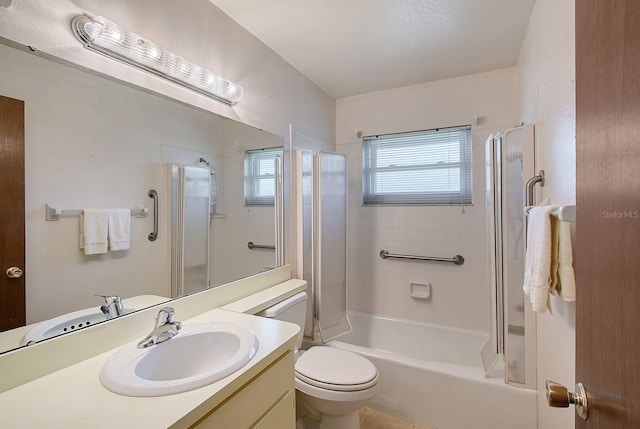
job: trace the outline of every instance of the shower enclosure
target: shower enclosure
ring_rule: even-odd
[[[321,151],[314,155],[312,151],[302,150],[296,153],[298,199],[297,204],[297,247],[298,255],[297,272],[308,284],[309,295],[305,337],[314,338],[317,331],[320,335],[321,340],[325,342],[352,329],[347,316],[346,287],[347,248],[347,172],[345,155],[336,153]]]
[[[529,178],[535,176],[535,146],[533,125],[523,125],[488,137],[485,145],[487,214],[489,253],[489,267],[491,291],[491,323],[490,338],[481,353],[485,373],[488,377],[495,366],[504,366],[505,383],[535,388],[535,316],[526,302],[522,287],[524,278],[526,226],[525,215],[525,185]]]

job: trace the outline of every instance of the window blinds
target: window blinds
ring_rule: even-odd
[[[283,147],[275,147],[250,150],[245,151],[245,184],[244,188],[245,200],[245,205],[274,205],[275,191],[275,161],[278,156],[283,157]]]
[[[365,205],[390,204],[409,204],[458,205],[472,204],[472,187],[471,154],[472,150],[470,125],[421,131],[363,137],[363,192]]]

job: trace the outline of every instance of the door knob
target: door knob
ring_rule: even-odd
[[[567,407],[571,404],[575,404],[577,415],[585,421],[588,417],[588,403],[586,391],[582,383],[577,383],[575,387],[575,393],[569,392],[566,387],[553,381],[547,380],[546,383],[546,394],[548,405],[551,407]]]
[[[18,267],[11,267],[6,270],[6,276],[9,278],[18,278],[22,277],[23,273],[22,269]]]

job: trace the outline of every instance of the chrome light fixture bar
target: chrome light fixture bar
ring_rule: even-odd
[[[116,24],[100,16],[94,17],[85,14],[76,16],[72,19],[71,26],[76,37],[89,49],[151,73],[232,106],[236,104],[243,97],[243,90],[241,86],[226,79],[222,78],[174,53],[163,49],[153,42],[134,33],[125,31]]]

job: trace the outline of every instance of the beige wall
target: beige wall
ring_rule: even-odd
[[[546,182],[541,195],[552,204],[575,204],[575,45],[574,0],[537,0],[523,45],[518,64],[523,122],[536,122],[537,165],[546,172]],[[550,379],[572,387],[575,382],[575,305],[552,296],[551,301],[552,312],[537,315],[537,325],[538,373],[537,377],[538,393],[538,427],[548,429],[564,429],[574,427],[574,413],[572,409],[549,408],[546,403],[544,388],[545,380]]]

